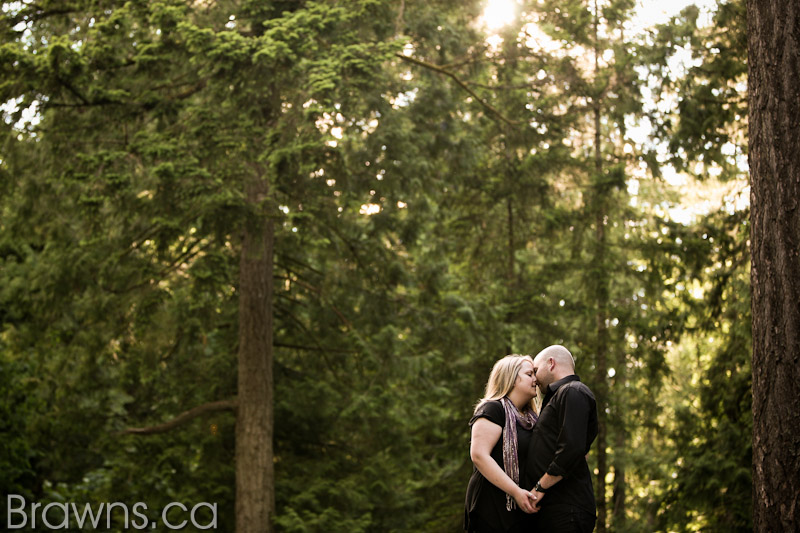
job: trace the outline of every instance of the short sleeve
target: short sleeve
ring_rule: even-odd
[[[470,427],[480,418],[486,418],[499,426],[503,427],[505,423],[505,411],[500,400],[490,400],[479,405],[469,422]]]

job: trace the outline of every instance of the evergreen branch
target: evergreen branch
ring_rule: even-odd
[[[205,88],[207,84],[207,80],[201,80],[182,92],[176,94],[169,99],[173,100],[173,101],[185,99],[195,94]]]
[[[211,243],[209,240],[203,245],[196,249],[197,245],[203,242],[204,238],[200,238],[190,245],[181,255],[176,258],[172,264],[166,267],[160,272],[158,273],[158,277],[163,278],[168,274],[176,270],[202,252],[210,247]]]
[[[152,104],[144,104],[133,101],[125,102],[125,101],[102,98],[98,100],[89,100],[72,85],[61,78],[57,77],[57,81],[73,95],[79,100],[79,103],[53,102],[47,102],[45,106],[56,108],[93,107],[112,105],[130,105],[147,108]],[[203,79],[195,83],[178,83],[157,85],[152,89],[157,91],[169,88],[175,88],[189,85],[189,87],[180,92],[164,97],[170,101],[175,101],[184,100],[203,90],[207,85],[207,80]]]
[[[322,290],[319,288],[301,280],[299,274],[284,266],[283,268],[290,274],[295,274],[296,278],[292,278],[289,276],[282,277],[275,276],[280,279],[287,280],[291,283],[294,283],[320,296],[321,296]]]
[[[277,291],[274,296],[276,298],[287,301],[288,303],[296,305],[305,307],[306,305],[305,303],[286,294],[285,291]]]
[[[188,261],[194,258],[208,248],[212,244],[209,242],[196,249],[197,245],[203,241],[203,239],[198,239],[185,251],[170,264],[165,266],[151,277],[120,290],[116,290],[109,287],[101,287],[105,290],[113,294],[125,294],[156,283],[157,278],[159,282],[166,279],[167,275],[175,271]],[[127,249],[123,254],[129,253]]]
[[[332,350],[324,348],[312,331],[296,316],[289,310],[284,308],[283,308],[277,308],[287,315],[289,319],[293,321],[307,336],[317,347],[316,351],[320,352],[323,360],[326,365],[338,382],[343,382],[342,378],[336,368],[331,362],[327,356],[327,352],[337,352],[340,350]],[[273,346],[279,345],[273,339]]]
[[[28,8],[19,12],[13,16],[7,16],[7,20],[9,21],[9,27],[13,27],[20,23],[24,23],[28,24],[40,21],[53,16],[68,15],[80,12],[78,8],[66,8],[49,10],[45,10],[36,6],[31,6]]]
[[[352,329],[352,324],[336,306],[332,303],[326,302],[322,295],[322,291],[321,289],[299,279],[293,279],[289,277],[284,277],[276,276],[277,279],[289,280],[291,284],[292,282],[316,294],[320,301],[330,306],[330,307],[338,317],[343,324],[348,329]]]
[[[397,52],[395,55],[400,58],[413,64],[427,68],[451,78],[463,89],[474,98],[485,108],[492,114],[507,124],[511,126],[519,125],[519,122],[510,120],[504,116],[495,108],[483,99],[476,93],[454,73],[441,67]]]
[[[344,326],[348,329],[352,330],[352,324],[340,310],[331,302],[326,302],[322,295],[322,289],[303,281],[299,277],[300,275],[292,271],[287,266],[282,267],[288,272],[296,274],[298,278],[293,279],[290,277],[277,277],[280,279],[288,280],[292,283],[294,283],[317,295],[320,301],[330,306],[330,307],[338,317]]]
[[[439,68],[450,70],[461,67],[474,64],[479,64],[488,61],[488,59],[484,57],[477,57],[473,55],[468,55],[468,56],[448,64],[444,65],[439,65]]]
[[[78,98],[83,105],[89,105],[90,101],[81,94],[76,88],[66,81],[57,76],[56,78],[58,82],[77,98]]]
[[[510,85],[504,85],[492,86],[475,82],[466,81],[467,84],[486,89],[491,90],[530,90],[541,94],[541,90],[534,87],[528,84]]]
[[[290,256],[286,254],[276,253],[276,256],[285,259],[303,267],[319,275],[324,275],[320,270],[305,263],[300,260]],[[281,265],[284,268],[288,270],[288,267]]]
[[[332,225],[327,228],[345,244],[352,255],[359,269],[362,270],[367,276],[370,270],[364,262],[354,244],[347,239],[335,225]],[[392,286],[382,277],[375,278],[374,276],[371,276],[376,282],[382,284],[390,293],[393,289]]]
[[[186,82],[182,81],[194,72],[187,70],[177,76],[173,79],[166,83],[155,85],[151,90],[157,91],[179,87],[191,84],[193,82]]]
[[[302,350],[307,351],[330,352],[343,353],[358,353],[357,350],[348,350],[332,348],[327,348],[308,346],[285,343],[277,342],[273,342],[273,346],[278,347],[294,349]]]
[[[336,306],[329,302],[331,308],[341,321],[348,330],[353,330],[352,324]]]
[[[328,229],[337,237],[343,242],[348,249],[355,260],[358,267],[364,271],[365,273],[369,272],[362,260],[355,247],[340,231],[335,225],[331,225]]]
[[[76,108],[95,107],[111,105],[118,105],[122,104],[122,102],[107,100],[103,100],[94,102],[73,103],[51,102],[46,102],[43,107],[50,108]]]
[[[128,428],[115,434],[120,435],[124,435],[128,434],[139,435],[149,435],[163,433],[167,432],[196,418],[207,413],[226,410],[231,410],[235,411],[237,407],[237,399],[229,399],[204,404],[184,412],[167,422],[158,425],[138,428]]]

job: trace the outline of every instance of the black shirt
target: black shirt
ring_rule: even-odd
[[[467,488],[464,527],[465,531],[485,531],[489,530],[508,531],[515,527],[519,527],[529,519],[529,515],[520,510],[515,506],[510,512],[506,508],[506,493],[484,478],[475,466]],[[486,418],[502,428],[505,423],[505,411],[500,400],[491,400],[480,405],[469,422],[471,427],[478,418]],[[525,469],[525,464],[530,448],[531,436],[534,430],[526,430],[517,422],[517,433],[520,477],[524,475]],[[503,439],[502,434],[489,455],[504,469],[502,450]]]
[[[574,374],[549,385],[537,423],[534,428],[526,465],[527,482],[532,488],[545,472],[554,476],[563,476],[563,479],[548,489],[541,502],[542,507],[562,504],[573,505],[595,514],[596,507],[590,472],[585,457],[597,435],[598,427],[596,400],[590,389]]]

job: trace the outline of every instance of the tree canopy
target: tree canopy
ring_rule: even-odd
[[[752,529],[749,206],[746,195],[746,35],[742,0],[721,0],[710,13],[691,6],[661,24],[640,29],[633,0],[519,1],[514,18],[498,28],[487,27],[484,2],[187,0],[29,0],[3,3],[0,18],[0,129],[0,485],[30,502],[146,502],[149,521],[171,502],[214,502],[217,527],[223,531],[336,532],[460,532],[470,468],[468,421],[494,361],[509,353],[536,353],[549,344],[565,344],[576,357],[578,374],[597,394],[601,431],[589,457],[598,498],[598,531],[748,531]],[[127,517],[114,513],[111,529],[125,530]],[[213,520],[206,508],[197,521]]]

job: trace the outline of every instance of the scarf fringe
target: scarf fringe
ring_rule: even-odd
[[[505,414],[505,422],[502,435],[503,441],[503,460],[505,473],[513,480],[515,484],[519,485],[519,463],[518,454],[517,421],[525,429],[532,429],[538,418],[535,413],[529,410],[524,415],[519,413],[516,407],[506,396],[500,400],[504,408]],[[506,494],[506,508],[509,512],[516,507],[516,503],[510,494]]]

